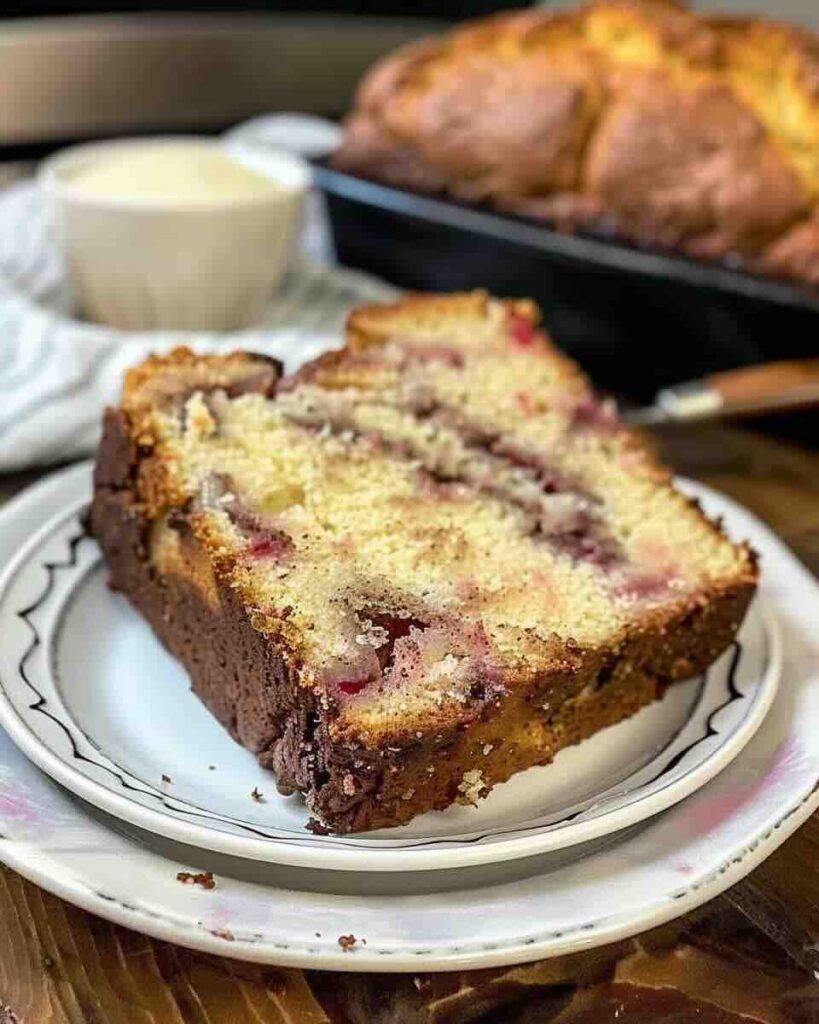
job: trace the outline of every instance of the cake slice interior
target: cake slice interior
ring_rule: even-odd
[[[351,316],[346,349],[326,355],[290,378],[257,386],[262,365],[243,355],[218,361],[181,352],[150,361],[129,376],[119,417],[129,453],[117,487],[100,477],[92,517],[115,579],[189,668],[195,687],[236,736],[277,772],[282,789],[304,791],[315,814],[339,832],[398,824],[427,809],[482,794],[520,768],[549,761],[559,748],[625,716],[659,695],[666,684],[704,668],[730,643],[753,592],[757,569],[749,547],[734,544],[673,486],[646,442],[622,425],[612,404],[596,397],[580,370],[549,343],[531,303],[471,295],[410,297],[393,306],[365,307]],[[122,566],[121,545],[114,552],[110,502],[124,499],[139,528],[144,562],[169,595],[180,582],[213,620],[237,615],[276,657],[276,682],[237,671],[227,646],[221,692],[211,664],[205,669],[171,625],[182,604],[169,598],[161,614]],[[253,690],[279,689],[265,704]]]

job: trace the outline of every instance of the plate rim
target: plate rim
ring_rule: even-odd
[[[782,794],[777,812],[758,824],[756,829],[726,848],[719,862],[686,889],[678,900],[669,886],[657,892],[617,928],[584,935],[584,942],[566,940],[559,948],[552,939],[510,950],[479,951],[466,958],[432,954],[423,960],[416,956],[377,958],[367,953],[366,947],[357,949],[354,954],[295,955],[274,944],[251,946],[226,942],[207,933],[196,935],[167,926],[148,917],[137,908],[111,902],[99,895],[77,870],[65,864],[64,850],[42,852],[38,847],[35,857],[30,857],[31,845],[10,837],[0,838],[0,859],[34,883],[103,918],[150,935],[218,955],[285,966],[358,972],[429,971],[491,967],[526,962],[574,951],[626,937],[690,911],[735,884],[791,836],[806,819],[819,808],[819,772],[814,772],[794,794]],[[785,571],[816,591],[817,581],[783,542],[754,514],[734,500],[703,484],[697,489],[740,511],[764,535],[770,551],[784,563]],[[38,497],[73,484],[74,468],[55,473],[11,499],[0,511],[0,524],[10,522],[6,512],[29,507],[33,493]],[[175,862],[152,849],[145,849],[145,856],[169,868]],[[14,755],[26,760],[10,742]],[[88,474],[89,463],[82,463],[83,474]],[[43,774],[43,785],[52,784]],[[38,780],[41,772],[31,768]],[[0,562],[4,560],[0,542]]]
[[[53,860],[48,854],[33,860],[24,856],[25,843],[0,841],[1,860],[31,882],[81,908],[120,925],[160,939],[233,959],[304,969],[376,973],[437,972],[517,965],[594,948],[630,937],[679,917],[710,901],[741,880],[785,842],[819,807],[819,778],[810,790],[786,808],[776,821],[761,828],[740,852],[729,853],[705,878],[678,892],[662,892],[632,915],[605,915],[562,933],[552,932],[511,945],[483,946],[467,951],[435,954],[430,950],[415,949],[410,953],[380,955],[358,946],[353,957],[343,951],[328,953],[307,946],[291,947],[281,942],[225,941],[225,936],[192,924],[195,913],[186,920],[187,931],[180,936],[181,921],[106,895],[62,870],[62,875],[48,872],[39,863]],[[150,854],[169,864],[173,863],[162,854],[150,850]],[[277,894],[286,893],[287,889],[274,889]],[[322,899],[322,893],[313,893],[316,899]]]
[[[703,787],[739,755],[763,722],[779,688],[783,658],[781,634],[774,611],[757,597],[753,604],[767,637],[768,655],[761,685],[763,689],[730,739],[674,783],[641,799],[588,820],[575,822],[566,830],[539,831],[493,842],[432,849],[351,847],[308,845],[277,837],[240,836],[195,822],[184,821],[158,809],[147,807],[95,780],[64,759],[35,734],[13,706],[0,677],[0,725],[30,760],[77,796],[118,819],[150,832],[201,850],[269,863],[318,870],[360,871],[365,860],[367,870],[380,873],[441,870],[492,865],[553,852],[616,833],[656,816]],[[37,549],[80,512],[88,498],[77,498],[49,517],[24,543],[0,575],[0,610],[16,578],[36,556]],[[73,724],[88,742],[89,738],[72,717]],[[70,596],[57,614],[61,618]]]

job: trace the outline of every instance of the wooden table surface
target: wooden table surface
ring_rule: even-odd
[[[485,1010],[508,981],[499,986],[491,972],[456,980],[390,977],[317,976],[241,963],[187,950],[129,932],[77,909],[31,885],[6,868],[0,871],[0,1023],[85,1022],[139,1022],[143,1024],[299,1022],[314,1024],[328,1020],[419,1021],[501,1020],[487,1015],[462,993],[483,986]],[[815,574],[819,575],[819,453],[805,451],[749,430],[716,426],[678,428],[658,438],[666,456],[679,471],[723,491],[745,504],[778,532]],[[707,909],[716,921],[730,922],[730,935],[754,933],[767,945],[767,961],[779,963],[769,950],[782,951],[781,983],[812,993],[819,966],[819,878],[819,814],[810,820],[761,866]],[[542,1000],[545,985],[556,978],[557,965],[545,963],[521,972],[518,977]],[[37,477],[39,473],[0,477],[0,502]],[[502,1018],[533,1022],[550,1019],[529,1007],[530,1015]],[[441,999],[441,984],[459,991],[459,999]],[[360,1010],[370,991],[378,993],[378,1000]],[[819,1020],[817,999],[805,1019]],[[573,970],[572,958],[564,958],[559,973]],[[776,1009],[765,1020],[789,1020]],[[718,963],[700,951],[698,963]],[[749,987],[732,975],[734,988]]]

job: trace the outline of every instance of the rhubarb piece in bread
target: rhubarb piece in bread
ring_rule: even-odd
[[[642,440],[622,425],[613,406],[596,398],[579,369],[550,344],[530,303],[471,294],[414,297],[352,313],[347,344],[277,383],[275,367],[248,355],[196,357],[182,349],[128,373],[121,408],[107,412],[89,523],[104,552],[114,586],[125,593],[190,672],[194,690],[235,737],[275,772],[282,791],[302,791],[315,817],[339,833],[397,825],[426,810],[476,798],[521,769],[550,762],[557,751],[634,712],[661,694],[665,684],[703,670],[732,641],[755,588],[755,560],[746,545],[735,546],[680,493]]]

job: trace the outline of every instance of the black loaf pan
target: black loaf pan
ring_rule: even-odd
[[[498,295],[533,297],[541,306],[546,324],[556,341],[582,363],[598,385],[639,401],[646,401],[661,387],[723,369],[770,360],[819,355],[819,290],[802,288],[717,264],[708,264],[656,249],[640,248],[599,233],[562,233],[540,222],[441,197],[422,195],[339,172],[322,160],[313,163],[316,185],[325,193],[338,259],[345,265],[361,268],[407,289],[441,291],[484,288]]]

